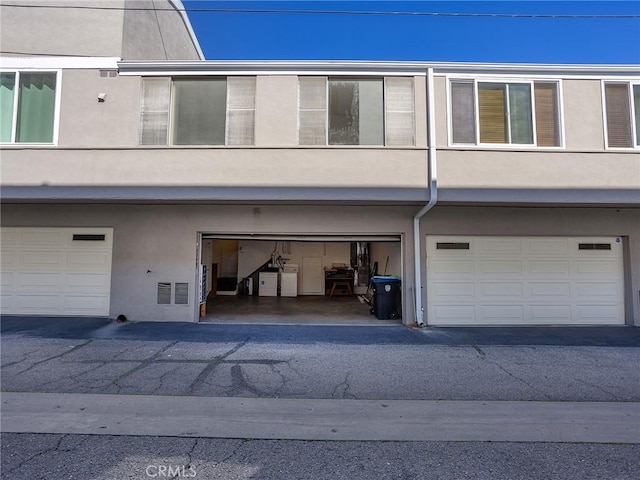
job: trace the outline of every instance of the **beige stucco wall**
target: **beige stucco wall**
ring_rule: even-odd
[[[134,320],[191,321],[195,319],[195,306],[161,306],[155,305],[157,282],[188,282],[193,299],[196,275],[194,265],[198,232],[229,234],[255,233],[274,234],[374,234],[403,235],[402,259],[404,323],[414,322],[410,293],[413,286],[413,251],[412,218],[416,207],[298,206],[261,205],[259,213],[254,212],[254,205],[237,206],[186,206],[76,205],[4,205],[1,212],[3,226],[71,227],[92,226],[114,227],[111,316],[123,314]],[[627,297],[627,320],[640,326],[640,211],[635,209],[452,207],[437,206],[422,219],[420,235],[423,239],[428,235],[484,235],[617,236],[624,237],[628,245],[628,255],[625,260]],[[423,305],[426,306],[426,254],[424,248],[421,255],[423,267]],[[398,266],[394,264],[391,271],[396,274]]]
[[[52,149],[8,149],[1,152],[0,172],[3,185],[72,185],[95,186],[113,185],[126,186],[254,186],[391,187],[405,187],[424,188],[426,184],[425,151],[412,149],[312,148],[288,149],[270,148],[194,148],[190,149],[170,148],[98,149]]]
[[[62,75],[59,136],[58,145],[62,147],[69,146],[82,147],[129,146],[138,144],[140,79],[136,77],[100,77],[100,70],[65,70]],[[105,102],[98,102],[98,96],[102,93],[106,94]]]
[[[383,234],[404,235],[403,254],[406,279],[412,278],[413,268],[409,260],[412,249],[411,221],[415,208],[405,207],[360,207],[280,206],[262,205],[257,215],[251,206],[145,206],[113,205],[2,205],[2,226],[109,226],[114,228],[110,316],[125,314],[130,320],[192,321],[197,317],[194,302],[196,244],[199,232],[218,233],[257,233],[274,234],[279,233],[316,234]],[[156,305],[157,282],[189,282],[191,302],[190,306]],[[404,288],[404,305],[410,305],[409,288]],[[407,311],[405,322],[414,321]]]
[[[198,51],[181,16],[168,0],[75,0],[6,0],[0,8],[0,51],[9,54],[22,54],[120,57],[126,60],[199,60]],[[146,10],[155,7],[158,11]],[[57,8],[41,8],[48,6]]]
[[[104,56],[119,57],[122,49],[122,32],[124,0],[58,0],[40,0],[36,2],[24,0],[5,0],[0,8],[0,50],[7,53],[88,56]],[[8,6],[9,4],[49,6],[58,7],[64,6],[71,7],[77,6],[86,7],[106,7],[110,10],[101,10],[65,8],[25,8]]]
[[[448,119],[446,85],[446,78],[438,75],[434,80],[434,92],[436,100],[436,123],[438,183],[441,188],[494,188],[585,189],[594,188],[631,189],[640,188],[640,155],[635,151],[617,152],[605,152],[600,80],[566,79],[562,82],[565,148],[499,147],[448,146]]]
[[[124,14],[122,33],[122,52],[121,57],[125,60],[198,60],[199,56],[197,50],[181,16],[168,0],[124,0],[125,6],[128,10]],[[157,10],[141,10],[154,8]]]
[[[298,76],[258,76],[256,82],[256,107],[255,130],[255,145],[260,146],[295,146],[297,143]]]
[[[565,188],[571,189],[584,188],[632,188],[640,188],[640,156],[636,152],[614,153],[585,153],[558,151],[527,152],[517,152],[506,150],[438,150],[438,179],[440,188]]]
[[[605,145],[604,136],[602,89],[600,80],[581,80],[565,79],[562,83],[565,135],[565,145],[568,150],[584,151],[603,150]]]

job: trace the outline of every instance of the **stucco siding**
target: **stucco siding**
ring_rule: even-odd
[[[112,147],[137,145],[138,144],[140,79],[127,77],[102,77],[99,70],[64,70],[62,76],[59,137],[58,146],[63,147],[68,146],[98,148],[107,146]],[[98,102],[98,94],[106,94],[105,102]]]
[[[602,92],[601,82],[597,80],[577,80],[569,79],[563,81],[563,96],[565,143],[566,149],[583,151],[604,150],[605,146],[604,139]]]
[[[199,60],[199,55],[187,28],[180,14],[174,10],[171,2],[164,0],[125,0],[125,6],[128,10],[124,14],[122,34],[122,59],[127,60]],[[144,10],[153,8],[157,10]]]
[[[227,233],[369,234],[399,234],[405,237],[403,256],[406,279],[412,278],[413,268],[408,258],[412,248],[410,231],[413,209],[406,207],[337,207],[261,206],[258,214],[251,206],[130,206],[42,205],[38,206],[20,205],[2,205],[2,226],[110,226],[114,228],[114,238],[110,316],[115,317],[122,313],[132,320],[191,321],[195,319],[195,263],[198,232]],[[157,282],[189,282],[190,305],[156,305]],[[404,289],[404,305],[411,305],[408,285]],[[407,311],[406,321],[414,321]]]
[[[583,189],[593,188],[626,189],[637,189],[640,185],[640,156],[636,153],[586,153],[555,151],[514,151],[479,149],[475,150],[451,150],[438,150],[438,166],[439,186],[446,188],[550,188]]]
[[[297,145],[298,111],[298,76],[258,76],[256,83],[256,109],[255,132],[255,145],[260,146],[292,146]]]
[[[426,186],[426,154],[424,150],[404,149],[353,149],[347,148],[325,149],[265,149],[199,148],[189,149],[167,148],[105,149],[8,149],[2,152],[1,172],[3,185],[70,185],[93,186],[121,185],[138,186],[239,186],[376,187],[409,187],[418,188]]]
[[[124,0],[67,0],[63,3],[57,0],[27,1],[6,0],[2,2],[0,18],[0,50],[4,53],[19,54],[91,56],[103,56],[120,57],[122,48],[122,32]],[[33,8],[13,7],[9,4],[61,7],[75,7],[79,6],[84,8]],[[101,9],[92,9],[87,7],[98,7]]]

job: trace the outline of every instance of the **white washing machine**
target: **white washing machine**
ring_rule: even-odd
[[[281,293],[280,293],[282,297],[297,297],[298,285],[298,264],[285,264],[282,272],[280,281]]]
[[[278,280],[279,272],[259,272],[259,281],[258,296],[270,296],[274,297],[277,296],[278,290]]]

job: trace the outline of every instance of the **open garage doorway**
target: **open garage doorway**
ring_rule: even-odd
[[[394,300],[396,308],[388,314],[375,311],[376,294],[370,281],[373,276],[387,275],[397,277],[402,289],[402,244],[400,235],[371,236],[317,235],[229,235],[202,233],[200,245],[201,282],[204,286],[201,295],[200,322],[232,323],[358,325],[374,325],[397,324],[401,322],[402,310],[400,290]]]

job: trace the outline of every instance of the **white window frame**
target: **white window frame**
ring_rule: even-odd
[[[638,143],[636,136],[636,123],[635,106],[633,94],[633,86],[640,86],[640,79],[606,79],[601,80],[601,90],[602,112],[604,135],[605,149],[615,151],[631,151],[640,149],[640,143]],[[607,108],[605,86],[608,84],[623,84],[627,86],[627,90],[629,103],[629,110],[631,118],[631,147],[613,147],[609,146],[608,135]]]
[[[341,79],[345,81],[351,80],[355,81],[367,79],[374,79],[382,81],[383,93],[383,98],[382,102],[383,110],[382,114],[383,120],[383,130],[382,135],[383,139],[383,143],[379,144],[354,145],[334,144],[329,144],[329,119],[330,113],[329,90],[329,82],[332,80],[337,80],[342,78],[335,76],[314,76],[325,79],[325,140],[324,145],[316,145],[300,144],[300,88],[299,79],[308,76],[298,76],[297,99],[297,146],[302,147],[320,147],[343,148],[379,148],[383,147],[394,148],[412,148],[416,146],[417,137],[416,128],[416,113],[415,100],[416,96],[415,89],[415,77],[411,76],[403,76],[413,80],[413,100],[414,104],[413,113],[413,145],[408,145],[388,146],[386,142],[387,124],[386,94],[387,89],[386,76],[367,77],[349,76]]]
[[[475,148],[512,150],[527,149],[541,149],[560,150],[565,148],[565,125],[564,121],[562,79],[519,77],[505,77],[453,75],[446,75],[446,82],[448,146],[456,148],[477,149]],[[490,83],[506,85],[511,84],[530,84],[533,139],[533,143],[528,144],[506,143],[480,143],[480,130],[478,88],[478,83]],[[535,82],[542,83],[553,83],[557,85],[557,100],[559,126],[558,130],[559,140],[559,146],[537,146],[537,133],[535,103]],[[453,138],[453,126],[451,84],[457,82],[472,83],[474,96],[474,113],[475,143],[454,143]],[[510,137],[510,121],[507,125]]]
[[[9,142],[0,142],[1,146],[57,146],[59,134],[61,89],[62,69],[31,69],[25,68],[23,69],[0,69],[0,73],[11,73],[15,74],[15,84],[13,104],[11,139]],[[20,84],[20,75],[23,73],[56,73],[56,87],[54,105],[54,119],[52,137],[52,142],[16,142],[18,107]]]

